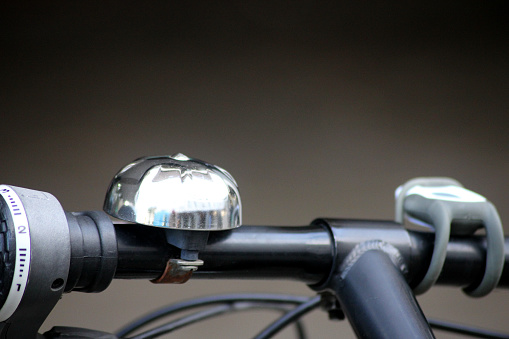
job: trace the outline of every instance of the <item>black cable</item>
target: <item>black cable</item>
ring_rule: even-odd
[[[321,300],[321,296],[317,296],[300,305],[293,310],[288,312],[267,327],[256,336],[255,339],[265,339],[270,338],[274,335],[280,331],[289,324],[290,324],[307,313],[313,310],[320,305]]]
[[[258,307],[284,309],[284,304],[296,304],[300,306],[287,313],[260,333],[255,339],[269,338],[293,321],[294,317],[299,317],[315,308],[319,303],[315,305],[315,299],[320,300],[318,296],[312,299],[305,297],[287,295],[269,294],[231,294],[229,295],[211,296],[182,302],[177,304],[168,306],[147,315],[127,325],[116,333],[117,337],[122,337],[160,318],[179,312],[199,307],[216,304],[227,303],[216,308],[195,313],[189,316],[178,319],[168,324],[172,331],[195,322],[226,313],[243,309]],[[441,330],[480,338],[495,339],[509,339],[509,334],[502,333],[433,319],[428,319],[429,324],[433,328]],[[300,339],[305,338],[305,332],[301,323],[296,321],[297,334]],[[250,303],[258,302],[261,304],[248,304]],[[270,305],[271,302],[279,305]],[[297,316],[292,314],[297,312]]]
[[[155,321],[161,318],[172,314],[190,309],[209,305],[226,303],[239,302],[243,301],[248,302],[267,302],[291,304],[299,305],[309,300],[309,297],[296,296],[279,294],[228,294],[224,295],[211,296],[185,301],[180,303],[167,306],[146,315],[138,319],[131,322],[120,329],[115,334],[116,336],[123,337],[150,323]]]
[[[147,339],[154,338],[190,324],[212,317],[231,311],[232,311],[233,305],[229,304],[225,304],[208,309],[203,311],[197,312],[188,316],[181,318],[167,324],[157,327],[153,329],[140,334],[131,338],[132,339]]]
[[[295,323],[295,327],[297,334],[297,338],[300,339],[306,339],[307,337],[306,331],[304,326],[302,322],[300,320],[296,320]]]
[[[228,312],[232,312],[243,311],[255,308],[265,308],[281,310],[288,312],[288,306],[284,305],[265,302],[236,302],[221,305],[183,317],[155,328],[142,333],[131,338],[132,339],[148,339],[157,337],[183,327],[212,317],[221,315]],[[305,333],[302,325],[297,321],[297,331],[299,338],[304,339],[305,337]]]
[[[428,322],[432,328],[446,331],[470,336],[479,338],[496,339],[509,339],[509,334],[501,333],[489,330],[482,329],[469,326],[442,321],[434,319],[428,319]]]

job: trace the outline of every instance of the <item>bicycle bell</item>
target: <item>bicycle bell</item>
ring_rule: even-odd
[[[227,230],[239,227],[241,223],[241,201],[237,185],[233,177],[224,169],[197,159],[190,158],[180,153],[171,156],[144,157],[136,160],[119,171],[113,179],[107,192],[103,210],[113,217],[127,221],[150,226],[166,228],[168,241],[183,250],[182,254],[192,260],[196,259],[198,253],[190,255],[185,251],[196,251],[204,247],[209,233],[196,231],[210,231]]]

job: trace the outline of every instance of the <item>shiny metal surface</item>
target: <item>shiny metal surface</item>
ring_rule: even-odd
[[[228,172],[219,167],[178,153],[171,156],[162,156],[141,158],[126,166],[115,176],[108,190],[104,205],[104,211],[116,218],[132,222],[153,226],[178,229],[211,231],[235,228],[241,226],[241,200],[236,182]]]

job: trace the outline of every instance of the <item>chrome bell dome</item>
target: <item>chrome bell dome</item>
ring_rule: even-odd
[[[176,229],[205,231],[224,230],[235,228],[241,226],[241,201],[237,184],[232,176],[222,168],[179,153],[171,156],[144,157],[136,160],[119,171],[112,181],[107,193],[104,205],[104,211],[113,217],[127,221],[151,226]]]

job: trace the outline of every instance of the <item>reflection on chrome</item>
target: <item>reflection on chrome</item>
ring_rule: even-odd
[[[236,182],[228,172],[217,166],[178,153],[171,156],[147,157],[138,159],[123,168],[114,178],[108,190],[104,206],[105,211],[112,216],[124,220],[152,226],[192,230],[202,230],[206,231],[231,229],[241,225],[241,201]]]

